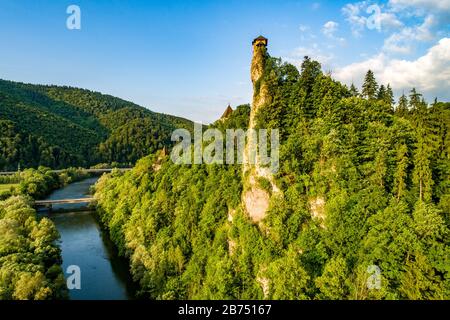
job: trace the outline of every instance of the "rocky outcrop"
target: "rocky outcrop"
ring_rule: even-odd
[[[255,150],[251,150],[250,146],[257,146],[256,136],[249,134],[247,137],[247,142],[244,154],[244,181],[243,203],[246,211],[254,222],[259,222],[263,220],[269,207],[270,196],[280,192],[274,181],[272,173],[268,167],[261,166],[258,156],[251,164],[252,154]],[[268,85],[264,80],[264,73],[267,56],[267,39],[260,36],[253,41],[253,55],[251,65],[251,77],[254,92],[249,124],[249,129],[254,129],[256,124],[255,119],[258,110],[265,105],[269,104],[272,99]],[[269,181],[272,187],[271,194],[258,185],[258,178],[263,178]]]
[[[156,161],[152,164],[152,170],[156,172],[160,170],[162,165],[161,164],[165,157],[167,157],[167,150],[165,146],[163,149],[157,152],[157,157]]]
[[[244,204],[247,211],[254,222],[259,222],[264,219],[266,213],[268,209],[269,205],[270,196],[267,191],[263,190],[255,185],[251,185],[245,193],[243,197]]]
[[[326,216],[325,211],[325,200],[322,196],[318,196],[309,200],[309,205],[311,217],[319,222],[321,227],[325,229],[325,224],[324,224]]]

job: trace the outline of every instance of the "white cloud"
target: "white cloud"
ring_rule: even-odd
[[[351,27],[352,33],[355,37],[361,36],[361,32],[367,27],[372,15],[377,14],[375,18],[377,23],[379,23],[379,28],[377,27],[379,31],[384,30],[391,30],[399,28],[403,26],[403,23],[400,21],[395,13],[384,9],[383,7],[377,5],[373,5],[368,1],[360,1],[362,2],[350,3],[346,4],[342,9],[342,12],[347,22],[349,22]],[[376,7],[377,11],[373,11]]]
[[[360,14],[362,10],[367,7],[367,1],[361,1],[363,2],[351,3],[347,4],[342,8],[342,12],[346,19],[351,25],[352,33],[355,37],[359,37],[367,22],[367,18]]]
[[[381,28],[388,29],[394,29],[399,28],[403,26],[403,24],[397,17],[394,13],[390,12],[381,12],[380,15],[379,20],[381,27]]]
[[[331,21],[329,21],[325,23],[322,29],[323,34],[328,37],[334,37],[334,34],[337,30],[339,25],[337,22]]]
[[[378,23],[377,30],[385,32],[396,31],[405,25],[400,18],[404,18],[406,16],[418,15],[417,9],[419,8],[412,6],[411,1],[395,0],[393,1],[408,3],[408,6],[403,7],[398,3],[392,3],[392,1],[387,5],[374,5],[369,1],[362,1],[354,3],[347,3],[341,10],[346,20],[351,26],[352,33],[355,37],[359,37],[365,28],[370,29],[368,25],[374,21]],[[423,10],[421,10],[423,16],[425,15]],[[411,12],[412,9],[415,13]],[[447,13],[450,17],[449,12]]]
[[[434,15],[430,14],[431,15],[427,15],[424,21],[421,25],[416,28],[416,39],[420,41],[428,41],[433,39],[434,37],[431,29],[437,24],[436,20]]]
[[[433,40],[434,36],[431,30],[434,25],[436,24],[434,16],[430,14],[424,20],[422,24],[417,26],[411,27],[404,27],[398,32],[392,34],[387,38],[385,39],[383,49],[386,52],[396,53],[403,54],[408,54],[412,52],[413,46],[415,42],[429,41]]]
[[[410,54],[412,51],[412,47],[409,41],[405,41],[407,40],[405,39],[410,40],[410,29],[404,29],[399,33],[395,33],[390,36],[386,39],[384,41],[383,49],[385,52],[389,52],[399,54]]]
[[[448,89],[450,86],[450,38],[442,38],[436,45],[430,48],[426,54],[413,61],[389,58],[386,54],[381,53],[365,61],[351,64],[335,71],[333,76],[337,79],[349,84],[355,80],[355,84],[360,86],[367,70],[371,69],[375,74],[379,83],[390,83],[393,89],[398,93],[409,90],[414,87],[424,94],[429,100],[436,96],[441,99],[450,100],[450,92]]]
[[[315,60],[320,62],[326,68],[329,64],[334,58],[333,54],[329,52],[323,52],[317,43],[315,43],[310,46],[306,47],[299,47],[293,50],[293,52],[288,56],[283,58],[283,60],[293,64],[299,68],[303,60],[304,56],[308,56]]]
[[[310,28],[309,26],[300,24],[299,26],[299,30],[302,32],[305,32],[311,29]]]
[[[311,32],[311,30],[310,26],[301,24],[299,26],[300,36],[300,40],[303,41],[312,41],[317,38],[315,34]]]
[[[426,11],[435,11],[437,10],[442,11],[446,11],[449,15],[450,7],[450,0],[389,0],[389,5],[395,10],[401,10],[407,8],[411,8],[416,9],[418,13],[422,13]]]
[[[383,52],[404,55],[411,54],[418,43],[421,42],[436,40],[437,36],[443,37],[448,36],[448,32],[442,32],[442,28],[447,26],[446,21],[450,21],[450,0],[433,0],[429,1],[419,0],[390,0],[387,5],[375,6],[375,10],[369,1],[363,1],[347,4],[342,8],[342,12],[346,19],[350,24],[354,36],[359,37],[364,29],[370,24],[374,22],[379,23],[379,31],[388,31],[390,32],[384,41]],[[405,19],[405,23],[399,19]]]
[[[322,28],[322,32],[326,37],[335,41],[336,41],[342,45],[343,44],[346,42],[344,38],[340,37],[336,37],[335,34],[337,32],[339,25],[337,22],[333,21],[327,21]],[[329,49],[330,48],[335,46],[334,45],[328,44]]]
[[[450,0],[389,0],[388,5],[389,11],[394,13],[405,18],[412,18],[433,16],[433,21],[435,29],[444,29],[448,28],[450,21]]]

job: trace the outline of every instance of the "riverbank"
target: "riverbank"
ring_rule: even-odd
[[[65,186],[71,183],[85,179],[91,176],[91,173],[81,168],[71,168],[55,171],[45,167],[40,167],[37,169],[26,169],[23,171],[7,176],[0,176],[0,200],[5,200],[11,196],[18,195],[27,195],[36,200],[41,199],[45,197],[55,190]]]
[[[80,211],[83,204],[56,205],[55,209],[69,211],[62,213],[41,213],[51,219],[60,235],[59,245],[62,253],[62,267],[65,272],[69,266],[78,266],[81,271],[81,288],[69,291],[70,299],[95,300],[127,300],[135,298],[137,289],[130,275],[128,260],[119,257],[117,250],[109,237],[108,231],[101,226],[94,207],[91,211]],[[85,197],[89,194],[90,188],[99,179],[94,177],[70,184],[51,193],[46,199],[53,200]],[[66,273],[66,278],[71,275]]]

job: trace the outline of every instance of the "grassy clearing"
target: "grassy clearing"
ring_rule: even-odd
[[[14,187],[18,185],[16,184],[0,184],[0,194],[1,192],[10,191],[11,187]]]

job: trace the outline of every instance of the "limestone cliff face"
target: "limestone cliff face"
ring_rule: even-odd
[[[263,178],[268,180],[272,186],[272,194],[280,192],[274,182],[273,176],[269,169],[260,165],[257,156],[254,164],[249,164],[249,159],[251,158],[250,151],[248,146],[255,145],[253,140],[255,136],[249,135],[247,138],[247,143],[244,155],[244,173],[245,181],[244,185],[243,202],[246,211],[254,222],[259,222],[264,218],[269,206],[270,196],[269,192],[258,185],[258,178]],[[254,92],[250,118],[249,129],[255,129],[255,115],[260,108],[270,102],[272,98],[270,95],[269,88],[263,78],[266,60],[267,39],[258,36],[253,42],[253,55],[251,65],[251,78],[253,85]]]

